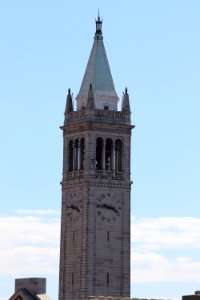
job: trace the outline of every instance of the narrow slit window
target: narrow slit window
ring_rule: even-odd
[[[79,165],[80,161],[79,154],[80,149],[79,148],[79,143],[78,139],[75,140],[74,155],[74,169],[75,171],[79,170]]]
[[[69,149],[68,164],[68,168],[69,172],[73,171],[73,142],[71,139],[69,142]]]
[[[117,141],[116,139],[115,146],[115,170],[118,172],[122,172],[122,141],[118,139]]]
[[[110,277],[108,272],[106,278],[107,286],[108,286],[110,282],[110,278],[108,277]]]
[[[85,153],[85,142],[83,137],[80,142],[80,169],[83,170],[84,169],[84,165]]]
[[[113,170],[113,141],[111,139],[107,139],[106,141],[105,156],[105,162],[106,170],[110,171]]]
[[[103,168],[103,139],[101,138],[97,138],[96,143],[96,169],[98,170],[102,170]]]

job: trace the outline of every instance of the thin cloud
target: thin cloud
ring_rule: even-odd
[[[132,257],[131,267],[132,273],[132,283],[157,282],[187,282],[185,283],[191,282],[195,282],[199,283],[200,279],[200,275],[199,271],[200,265],[200,260],[195,260],[189,257],[182,256],[171,259],[162,255],[153,253],[144,254],[132,252]]]
[[[48,219],[30,216],[18,217],[20,216],[14,216],[12,217],[0,217],[0,230],[1,242],[4,247],[2,248],[13,249],[13,246],[21,245],[25,244],[26,245],[34,245],[37,247],[39,247],[46,244],[47,248],[51,245],[58,247],[58,239],[59,233],[60,223],[59,219],[51,218]]]
[[[59,247],[60,225],[60,220],[57,216],[52,214],[47,218],[46,214],[44,213],[39,216],[29,216],[24,212],[24,216],[19,215],[4,217],[0,217],[1,254],[0,257],[1,275],[15,274],[15,276],[23,276],[26,274],[47,274],[54,274],[58,273]]]
[[[132,236],[132,258],[131,262],[132,268],[132,282],[136,283],[155,282],[200,282],[200,277],[199,269],[200,267],[200,259],[192,254],[193,251],[200,250],[200,218],[190,218],[186,217],[178,218],[166,217],[160,218],[132,218],[131,232]]]
[[[190,251],[200,249],[200,219],[196,218],[133,218],[132,223],[132,258],[131,262],[132,266],[132,281],[136,283],[139,282],[153,282],[176,281],[183,282],[196,281],[200,282],[200,260],[191,255]],[[42,211],[22,210],[18,210],[18,213],[13,216],[4,216],[0,217],[1,254],[0,259],[1,273],[2,277],[13,273],[15,277],[20,276],[30,276],[39,275],[48,276],[48,274],[58,274],[59,266],[60,217],[58,217],[58,211],[48,210]],[[188,250],[186,255],[186,248]]]
[[[141,251],[150,251],[164,248],[173,249],[187,248],[200,249],[200,219],[188,217],[176,218],[162,217],[164,218],[132,218],[132,240],[134,243],[134,247]]]
[[[2,251],[0,263],[1,263],[1,274],[6,275],[15,274],[16,277],[20,276],[24,276],[24,274],[28,274],[32,276],[40,274],[54,274],[58,273],[58,263],[59,253],[58,248],[52,248],[54,247],[48,248],[49,247],[41,248],[43,247],[38,248],[29,246],[23,246],[21,247],[19,246],[9,251]]]
[[[56,215],[60,216],[60,210],[54,210],[50,209],[46,210],[27,210],[20,209],[16,210],[17,215],[18,214],[33,215]]]

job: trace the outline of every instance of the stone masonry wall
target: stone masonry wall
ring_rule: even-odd
[[[156,299],[140,298],[136,298],[120,297],[114,297],[110,296],[106,297],[102,296],[95,297],[97,296],[91,296],[86,299],[87,300],[167,300],[165,299]]]

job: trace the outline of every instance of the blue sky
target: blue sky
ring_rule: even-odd
[[[154,297],[179,298],[184,294],[190,294],[200,287],[200,185],[199,180],[200,176],[200,120],[199,116],[200,106],[200,1],[163,0],[85,1],[23,1],[0,1],[0,102],[1,106],[0,129],[1,140],[0,171],[1,192],[0,197],[1,210],[0,215],[1,250],[0,257],[0,300],[6,299],[12,294],[14,287],[14,278],[29,276],[46,276],[48,281],[48,293],[53,299],[57,298],[59,241],[60,203],[61,196],[60,187],[62,168],[62,134],[59,128],[63,121],[66,94],[69,87],[77,95],[92,45],[98,8],[103,19],[103,29],[104,41],[116,88],[120,98],[127,85],[130,94],[132,113],[132,121],[136,126],[132,138],[132,178],[134,182],[132,194],[132,297]]]

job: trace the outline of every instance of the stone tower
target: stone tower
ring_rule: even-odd
[[[130,191],[131,187],[130,172],[130,148],[131,130],[129,96],[126,88],[122,101],[122,109],[118,110],[119,97],[116,93],[103,41],[102,30],[102,21],[99,16],[96,21],[96,31],[93,45],[80,90],[77,96],[77,111],[74,110],[71,91],[69,89],[67,97],[64,124],[61,128],[63,132],[64,143],[62,193],[62,208],[60,262],[59,295],[59,300],[82,300],[92,295],[97,296],[113,296],[130,297]]]

